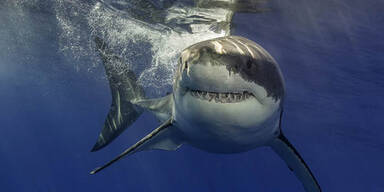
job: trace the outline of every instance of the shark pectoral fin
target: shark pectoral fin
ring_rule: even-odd
[[[152,149],[175,150],[182,144],[181,140],[175,131],[176,129],[172,126],[173,118],[171,117],[157,128],[143,138],[139,141],[127,149],[122,153],[115,158],[104,165],[93,170],[89,174],[94,174],[109,166],[115,162],[123,158],[124,156],[133,154],[134,153],[140,151]]]
[[[182,135],[179,130],[177,130],[174,126],[170,126],[165,130],[162,131],[151,139],[142,145],[140,147],[137,151],[154,150],[154,149],[172,151],[176,150],[183,144],[183,140],[181,136]]]
[[[272,149],[284,160],[291,171],[293,171],[296,176],[302,183],[306,191],[307,192],[321,192],[321,189],[316,179],[309,168],[300,155],[294,147],[283,134],[279,134],[281,135],[275,139],[271,144]]]
[[[173,94],[169,94],[165,96],[160,98],[150,99],[139,99],[132,101],[132,103],[143,108],[148,110],[154,113],[158,120],[159,119],[161,121],[167,120],[172,114],[173,102]]]
[[[95,40],[96,47],[103,62],[110,86],[112,98],[112,103],[103,127],[96,142],[91,151],[96,151],[102,148],[114,140],[118,136],[128,127],[135,122],[137,118],[141,115],[143,110],[131,103],[132,100],[138,99],[142,99],[144,95],[143,89],[137,84],[137,80],[135,74],[127,68],[123,61],[123,59],[113,53],[113,52],[101,38],[96,37]]]

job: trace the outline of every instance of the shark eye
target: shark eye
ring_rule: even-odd
[[[250,69],[252,66],[252,61],[250,60],[248,60],[246,64],[248,69]]]

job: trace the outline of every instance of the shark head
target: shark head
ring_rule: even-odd
[[[247,127],[256,126],[266,122],[267,118],[275,117],[282,103],[284,96],[284,84],[281,72],[276,62],[261,46],[250,40],[236,36],[227,36],[201,42],[193,45],[185,49],[181,54],[178,67],[174,81],[174,92],[175,106],[179,113],[184,113],[183,117],[190,118],[203,123],[208,122],[224,125],[232,125]]]

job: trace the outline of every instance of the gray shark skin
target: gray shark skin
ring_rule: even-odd
[[[321,192],[320,186],[307,165],[293,146],[283,134],[281,130],[281,122],[285,89],[282,74],[276,61],[261,46],[250,40],[239,36],[226,36],[197,43],[183,50],[180,56],[177,70],[174,78],[173,93],[161,98],[151,99],[145,99],[141,89],[136,83],[133,72],[116,73],[113,64],[120,60],[109,51],[105,43],[100,39],[95,40],[99,53],[103,59],[113,95],[112,105],[104,127],[96,144],[92,151],[97,150],[109,143],[115,138],[128,126],[134,122],[144,109],[151,112],[162,122],[160,126],[108,163],[93,170],[91,174],[96,173],[127,155],[140,151],[156,149],[169,150],[177,150],[182,144],[188,144],[202,150],[214,153],[236,153],[248,151],[261,146],[268,146],[279,155],[302,183],[306,192]]]

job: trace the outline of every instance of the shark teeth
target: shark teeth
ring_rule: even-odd
[[[211,92],[196,90],[189,90],[189,91],[192,96],[203,100],[214,101],[218,103],[234,103],[243,101],[255,96],[251,93],[246,91],[242,92],[237,92],[233,93],[229,92],[224,93],[218,92]]]

